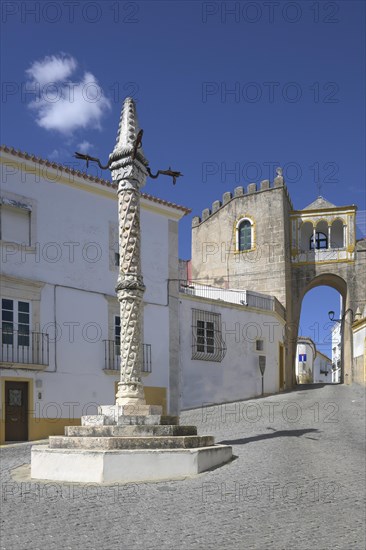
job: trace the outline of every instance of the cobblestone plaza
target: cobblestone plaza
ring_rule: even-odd
[[[360,386],[306,386],[291,392],[255,400],[202,408],[184,412],[181,418],[181,424],[197,424],[200,434],[211,433],[217,441],[232,445],[235,459],[227,465],[196,477],[180,481],[103,486],[29,482],[30,443],[3,446],[1,450],[2,533],[1,550],[59,549],[106,550],[117,548],[132,550],[189,549],[275,549],[361,549],[365,547],[365,413],[364,392]]]

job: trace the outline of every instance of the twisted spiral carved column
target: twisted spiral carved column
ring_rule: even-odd
[[[129,404],[140,405],[145,404],[143,385],[141,379],[142,355],[142,334],[143,296],[145,289],[141,272],[140,211],[140,186],[144,181],[144,173],[136,168],[130,172],[128,179],[119,179],[118,197],[119,205],[119,246],[120,258],[119,275],[116,290],[120,306],[121,328],[121,372],[116,399],[116,403],[123,406]]]

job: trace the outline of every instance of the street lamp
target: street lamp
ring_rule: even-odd
[[[341,323],[345,318],[348,312],[351,312],[352,316],[352,320],[354,316],[353,310],[350,308],[348,308],[342,316],[341,319],[336,319],[334,318],[335,312],[333,311],[329,311],[328,314],[330,321],[335,322]]]
[[[333,311],[329,311],[328,314],[329,319],[332,321],[339,321],[335,319],[334,318],[335,312]]]

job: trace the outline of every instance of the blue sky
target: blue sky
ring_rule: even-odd
[[[3,101],[2,143],[63,163],[75,163],[71,153],[81,148],[105,161],[114,145],[122,101],[127,94],[137,100],[140,122],[144,130],[144,150],[153,170],[170,166],[183,172],[184,176],[174,188],[168,178],[148,182],[145,191],[192,208],[194,216],[235,186],[273,178],[275,165],[283,166],[285,177],[295,208],[301,209],[316,198],[320,186],[322,195],[335,204],[357,204],[360,210],[365,210],[365,43],[365,5],[363,1],[231,2],[169,1],[105,2],[9,2],[2,5],[2,56]],[[190,218],[182,221],[180,231],[180,256],[190,258]],[[74,92],[75,110],[59,99]],[[304,325],[311,326],[310,306]],[[337,310],[337,303],[329,297],[333,309]]]

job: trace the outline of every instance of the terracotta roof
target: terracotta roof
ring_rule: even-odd
[[[0,150],[11,155],[43,165],[66,173],[74,175],[82,179],[108,187],[116,189],[117,185],[110,181],[102,179],[62,165],[36,156],[31,154],[26,153],[4,145],[0,145]],[[151,195],[146,193],[141,193],[141,196],[145,199],[150,201],[156,203],[177,209],[185,213],[185,215],[190,214],[192,210],[177,204]]]

